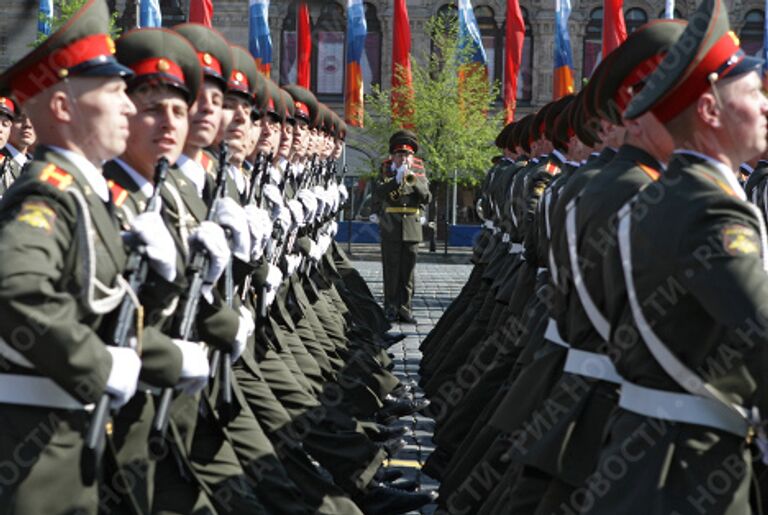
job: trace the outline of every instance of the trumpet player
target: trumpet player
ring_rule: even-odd
[[[414,155],[418,150],[418,142],[415,133],[407,130],[401,130],[392,135],[389,142],[389,158],[382,163],[381,175],[375,187],[373,198],[371,220],[379,225],[381,243],[385,302],[385,311],[389,320],[416,324],[412,311],[412,299],[414,288],[414,272],[419,244],[422,240],[422,229],[423,209],[431,199],[428,183],[422,161]]]

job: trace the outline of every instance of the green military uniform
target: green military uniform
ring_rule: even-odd
[[[396,181],[391,159],[382,164],[381,175],[374,189],[372,211],[378,214],[382,251],[382,262],[384,277],[385,310],[392,316],[408,319],[412,319],[412,299],[414,288],[414,273],[419,244],[422,240],[421,216],[424,208],[431,198],[426,174],[420,161],[414,161],[413,170],[405,172],[413,177],[409,179],[403,178],[402,185]],[[415,152],[418,148],[415,135],[409,131],[401,131],[394,134],[390,140],[390,153],[395,150]]]

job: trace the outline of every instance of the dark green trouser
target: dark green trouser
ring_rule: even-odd
[[[381,243],[384,287],[385,307],[396,310],[404,310],[410,313],[412,309],[412,299],[414,288],[414,274],[419,242],[405,242],[382,239]]]

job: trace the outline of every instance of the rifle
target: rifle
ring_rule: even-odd
[[[6,155],[3,161],[2,169],[0,171],[0,184],[5,187],[5,179],[10,169],[10,161],[12,160],[10,156]],[[9,188],[4,188],[4,191],[8,189]]]
[[[93,476],[86,472],[87,481],[92,484],[96,477],[104,447],[105,428],[110,409],[111,396],[105,392],[99,400],[91,416],[91,420],[86,434],[84,450],[87,462],[91,462],[94,467],[88,471],[93,472]],[[139,324],[143,323],[143,313],[140,307],[138,312],[132,296],[126,294],[118,309],[118,314],[111,338],[107,343],[119,347],[126,347],[130,345],[130,337],[136,318]],[[148,262],[144,245],[137,241],[132,244],[132,250],[128,258],[126,268],[128,285],[134,293],[138,293],[147,278],[148,268]],[[150,212],[156,210],[159,204],[160,192],[167,176],[169,164],[165,157],[161,157],[156,164],[154,174],[154,190],[146,206],[145,212]],[[112,366],[119,366],[116,362]]]
[[[261,190],[256,186],[260,184],[263,188],[264,179],[263,177],[265,169],[264,163],[266,163],[266,159],[263,153],[259,152],[254,163],[253,174],[252,172],[251,178],[250,189],[247,195],[246,205],[256,203],[256,193]],[[257,183],[257,178],[259,179]]]
[[[201,292],[204,285],[204,279],[210,265],[210,258],[205,248],[196,248],[192,253],[186,271],[189,286],[182,298],[182,308],[179,315],[175,318],[171,333],[175,338],[189,340],[192,334],[199,307]],[[164,388],[161,394],[151,429],[152,437],[160,437],[159,441],[163,441],[166,433],[170,412],[170,407],[173,396],[173,388]],[[213,206],[217,198],[222,198],[226,193],[226,167],[220,166],[217,175],[215,188],[205,221],[212,221],[214,216]],[[226,143],[222,142],[222,151],[226,153]]]

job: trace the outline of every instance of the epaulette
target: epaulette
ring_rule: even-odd
[[[545,171],[550,174],[553,175],[557,174],[560,170],[560,168],[555,164],[549,161],[545,167]]]
[[[200,164],[203,168],[208,174],[212,174],[212,169],[214,162],[212,158],[208,154],[206,151],[201,151],[200,158]]]
[[[111,193],[112,199],[112,203],[117,207],[122,207],[129,195],[128,191],[118,184],[112,180],[108,180],[107,183]]]
[[[657,181],[661,174],[659,171],[649,166],[642,163],[637,163],[641,170],[649,176],[653,181]]]
[[[47,183],[62,191],[66,190],[73,182],[73,177],[68,173],[54,164],[50,163],[44,167],[40,173],[39,177],[39,181]]]

